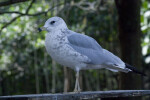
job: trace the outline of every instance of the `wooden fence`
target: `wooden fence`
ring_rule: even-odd
[[[0,96],[0,100],[84,100],[100,98],[110,98],[125,97],[129,97],[144,96],[150,96],[150,90],[112,90],[110,91],[91,91],[85,92],[75,93],[71,92],[67,93],[59,93],[53,94],[49,93],[45,94],[37,94],[21,95],[5,96]]]

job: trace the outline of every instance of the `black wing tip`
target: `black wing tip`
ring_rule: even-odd
[[[134,67],[126,63],[125,64],[126,68],[130,69],[131,71],[132,69],[132,72],[139,74],[143,76],[148,76],[146,74],[140,71]]]

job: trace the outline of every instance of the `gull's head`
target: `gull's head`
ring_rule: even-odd
[[[52,17],[50,18],[46,21],[44,26],[43,27],[49,32],[58,30],[63,29],[67,29],[67,26],[63,19],[59,17]]]

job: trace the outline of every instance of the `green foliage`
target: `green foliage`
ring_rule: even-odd
[[[141,28],[143,35],[142,41],[142,45],[143,49],[142,47],[142,52],[144,56],[145,61],[146,63],[150,63],[150,55],[149,57],[150,53],[150,2],[146,0],[142,0],[141,16]]]

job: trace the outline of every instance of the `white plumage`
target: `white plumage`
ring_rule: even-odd
[[[76,72],[76,78],[75,91],[80,91],[79,82],[79,71],[83,69],[96,69],[105,68],[115,72],[121,71],[123,72],[127,72],[131,70],[127,68],[126,68],[125,64],[121,59],[105,49],[104,49],[92,38],[88,36],[74,32],[68,29],[66,24],[62,18],[58,17],[52,17],[46,21],[44,27],[48,32],[46,36],[45,43],[46,49],[48,53],[52,58],[53,59],[60,64],[71,68],[75,70]]]

